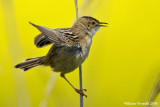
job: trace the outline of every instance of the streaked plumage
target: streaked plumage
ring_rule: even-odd
[[[77,20],[71,28],[67,28],[49,29],[49,28],[37,25],[34,24],[30,22],[30,24],[31,24],[39,30],[42,33],[35,37],[34,42],[34,43],[38,49],[39,48],[52,44],[54,44],[53,45],[49,51],[48,54],[42,57],[32,58],[28,59],[14,67],[22,69],[25,71],[37,66],[40,65],[50,66],[55,72],[61,72],[61,76],[65,78],[66,79],[64,75],[74,70],[81,65],[88,56],[90,48],[92,42],[92,38],[97,31],[99,30],[100,26],[105,26],[101,24],[107,24],[105,23],[100,22],[96,19],[88,16],[83,16]],[[72,86],[77,92],[83,95],[85,95],[82,90],[79,90],[75,88]]]

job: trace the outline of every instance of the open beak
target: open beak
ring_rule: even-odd
[[[104,22],[99,22],[99,24],[98,25],[102,27],[107,27],[107,26],[103,24],[109,24]]]

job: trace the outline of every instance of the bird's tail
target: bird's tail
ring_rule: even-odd
[[[24,71],[26,71],[32,68],[40,65],[43,64],[43,59],[42,61],[43,57],[36,57],[34,58],[30,58],[23,61],[23,62],[16,65],[15,68],[19,68],[22,69],[22,73]]]

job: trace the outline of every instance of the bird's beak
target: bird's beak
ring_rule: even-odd
[[[109,24],[104,22],[99,22],[99,24],[98,25],[102,27],[107,27],[107,26],[103,24]]]

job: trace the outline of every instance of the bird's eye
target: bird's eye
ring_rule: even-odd
[[[92,24],[93,25],[97,24],[93,21]]]

